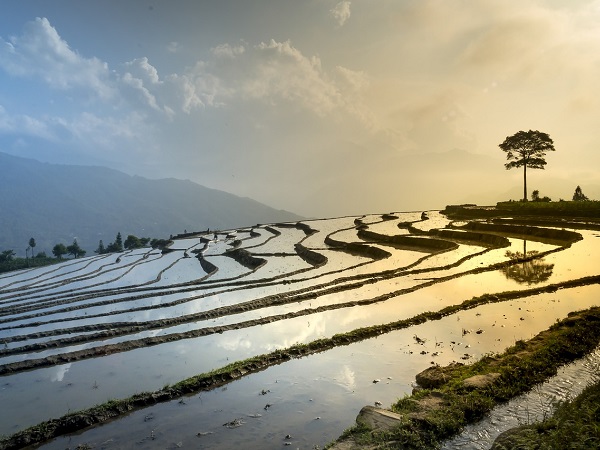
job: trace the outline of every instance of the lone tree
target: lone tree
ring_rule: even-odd
[[[31,249],[31,253],[33,259],[34,256],[34,250],[33,250],[36,245],[35,239],[32,236],[29,241],[29,246]]]
[[[106,253],[106,249],[105,248],[102,240],[100,240],[97,248],[95,251],[95,253],[102,254]]]
[[[506,138],[499,146],[506,153],[508,162],[505,166],[507,170],[516,167],[523,167],[524,187],[523,201],[527,201],[527,167],[535,169],[543,169],[546,164],[545,157],[546,152],[555,150],[552,139],[545,133],[529,130],[528,132],[520,131],[513,135]]]
[[[589,200],[587,196],[584,195],[582,190],[580,186],[578,185],[575,190],[572,200],[575,201],[587,201]]]

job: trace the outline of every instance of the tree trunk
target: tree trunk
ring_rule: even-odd
[[[524,192],[523,201],[526,202],[528,201],[527,196],[527,189],[526,172],[526,163],[524,166]]]

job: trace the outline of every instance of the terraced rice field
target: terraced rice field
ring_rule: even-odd
[[[433,211],[425,221],[418,212],[305,221],[301,223],[258,225],[251,228],[175,237],[167,252],[148,248],[67,261],[54,266],[0,275],[0,393],[2,400],[0,434],[10,435],[43,421],[137,393],[160,390],[183,379],[223,367],[229,363],[366,327],[409,319],[427,311],[436,311],[485,294],[519,291],[511,300],[465,308],[435,320],[396,329],[377,337],[325,348],[303,358],[287,358],[223,382],[220,386],[137,410],[112,422],[47,442],[43,448],[183,448],[277,448],[288,445],[301,449],[325,445],[351,425],[363,404],[389,404],[410,391],[415,374],[432,364],[472,361],[487,353],[501,351],[519,339],[527,339],[572,311],[598,304],[599,286],[581,279],[599,274],[600,233],[583,224],[529,228],[517,225],[464,227]],[[552,230],[540,237],[541,229]]]

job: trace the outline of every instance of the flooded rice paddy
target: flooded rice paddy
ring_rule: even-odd
[[[552,241],[511,232],[488,231],[489,235],[504,238],[493,243],[456,232],[448,236],[434,233],[454,224],[435,211],[422,221],[420,212],[307,221],[297,224],[258,225],[247,229],[175,238],[169,253],[149,248],[66,261],[60,265],[0,275],[0,394],[4,411],[0,420],[0,434],[9,435],[40,422],[104,402],[162,388],[199,373],[209,372],[235,361],[365,327],[411,318],[426,311],[437,311],[480,295],[523,290],[523,297],[462,310],[442,318],[265,368],[217,388],[135,411],[115,421],[46,443],[43,448],[73,448],[85,444],[95,448],[277,448],[287,446],[310,449],[326,445],[352,424],[362,405],[379,403],[385,407],[411,391],[415,375],[431,365],[473,361],[490,352],[501,352],[517,340],[530,338],[570,312],[598,305],[600,288],[596,283],[540,293],[534,289],[599,274],[600,232],[581,228]]]

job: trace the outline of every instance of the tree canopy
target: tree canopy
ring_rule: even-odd
[[[575,201],[587,201],[589,200],[587,196],[583,194],[583,192],[580,186],[578,185],[575,190],[572,200]]]
[[[60,259],[65,255],[68,253],[67,247],[64,244],[60,243],[54,246],[52,252],[55,257],[59,259]]]
[[[34,256],[34,250],[33,250],[36,245],[35,239],[32,237],[31,237],[28,242],[30,249],[31,247],[32,259]]]
[[[109,244],[108,245],[105,250],[106,253],[113,253],[122,252],[123,250],[123,244],[121,234],[119,231],[116,236],[115,241]]]
[[[73,242],[73,244],[66,247],[68,253],[74,256],[74,258],[81,257],[85,255],[86,251],[81,248],[78,243],[76,239]]]
[[[5,250],[0,253],[0,262],[7,262],[12,260],[15,255],[15,252],[12,250]]]
[[[509,162],[505,164],[506,170],[514,168],[523,167],[524,172],[524,191],[523,200],[527,202],[527,184],[526,175],[527,167],[534,169],[544,169],[546,163],[545,158],[546,152],[555,150],[553,141],[548,134],[537,131],[529,130],[528,132],[520,131],[513,135],[506,138],[499,146],[506,154],[507,159]]]

